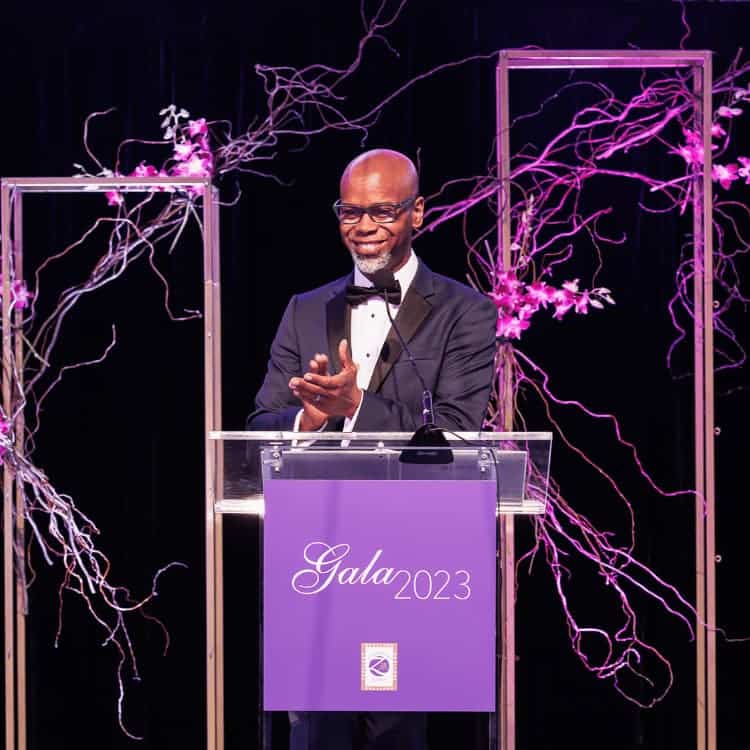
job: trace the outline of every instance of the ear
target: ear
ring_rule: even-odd
[[[423,196],[418,196],[415,200],[412,209],[412,228],[420,228],[423,222],[425,202]]]

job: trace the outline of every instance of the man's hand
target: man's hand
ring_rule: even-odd
[[[352,362],[348,342],[344,339],[339,344],[339,355],[342,365],[342,371],[332,376],[327,374],[328,361],[326,355],[316,355],[315,359],[310,361],[310,370],[301,378],[291,378],[289,385],[294,395],[301,400],[304,411],[300,425],[301,431],[313,431],[319,429],[328,418],[339,416],[352,417],[356,412],[362,400],[363,392],[357,385],[357,365]]]
[[[303,412],[299,426],[300,431],[307,432],[317,431],[324,425],[328,418],[328,415],[321,411],[316,404],[315,398],[309,399],[303,397],[294,384],[298,383],[300,379],[292,379],[289,384],[294,395],[302,400],[302,406]],[[327,354],[316,353],[315,357],[309,361],[309,372],[314,374],[323,375],[327,375],[328,361]]]

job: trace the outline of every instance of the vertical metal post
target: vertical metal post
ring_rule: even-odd
[[[716,659],[715,494],[713,334],[713,259],[711,126],[713,110],[712,93],[712,61],[710,52],[705,52],[702,63],[693,66],[693,87],[696,97],[696,127],[701,137],[704,151],[703,173],[694,183],[693,217],[694,225],[694,306],[695,310],[694,345],[695,482],[697,491],[695,513],[696,580],[696,682],[697,750],[717,750],[716,699]]]
[[[17,732],[17,750],[25,750],[27,743],[26,678],[26,600],[25,581],[23,576],[16,574],[16,672]],[[23,245],[22,220],[23,193],[17,188],[12,199],[13,217],[13,235],[12,240],[14,264],[14,275],[16,279],[23,279]],[[21,484],[15,482],[15,517],[16,531],[15,548],[19,557],[19,565],[24,564],[25,537],[25,500]],[[14,342],[17,381],[19,389],[23,389],[24,379],[23,364],[24,360],[23,337],[21,333],[23,322],[23,308],[17,307],[14,311]],[[23,455],[24,445],[25,418],[23,410],[19,410],[14,421],[16,455]]]
[[[209,431],[221,430],[221,368],[220,312],[219,220],[218,192],[207,182],[203,199],[204,243],[204,325],[205,341],[204,346],[206,499],[205,511],[206,577],[207,699],[207,750],[223,750],[224,741],[223,646],[223,598],[222,531],[221,515],[215,513],[215,503],[222,484],[222,467],[221,442],[207,439]]]
[[[509,267],[510,229],[509,205],[502,203],[509,174],[508,111],[508,68],[604,68],[689,67],[692,73],[696,115],[694,127],[701,137],[705,156],[702,176],[696,176],[693,185],[694,286],[693,297],[695,314],[694,349],[695,484],[697,493],[695,509],[696,633],[696,746],[698,750],[716,750],[717,744],[715,496],[713,326],[713,209],[711,171],[712,77],[712,60],[710,51],[662,50],[637,51],[609,50],[502,50],[497,70],[498,166],[500,207],[499,212],[498,243],[501,250],[503,267]],[[507,372],[501,384],[501,408],[506,409],[507,389]],[[499,368],[507,367],[507,359],[499,356]],[[503,576],[508,562],[503,560]],[[504,618],[503,628],[509,627]],[[512,749],[501,744],[503,750]]]
[[[703,348],[703,286],[704,270],[703,266],[704,244],[703,212],[705,183],[703,176],[694,180],[693,211],[694,259],[694,277],[693,300],[695,313],[694,334],[694,435],[695,486],[696,490],[695,517],[696,610],[697,614],[696,635],[696,750],[706,750],[706,706],[705,702],[706,680],[705,641],[706,632],[704,626],[706,610],[705,601],[705,537],[704,508],[705,493],[704,472],[704,436],[705,430],[703,397],[704,389]],[[702,106],[703,72],[701,66],[693,66],[693,86],[696,97],[696,131],[702,132]],[[710,146],[706,159],[710,161]],[[706,134],[702,133],[705,145]]]
[[[500,678],[497,698],[499,719],[498,746],[500,750],[515,750],[515,673],[516,657],[515,634],[515,575],[514,514],[503,514],[498,517],[500,552],[501,586],[500,594],[501,644]],[[497,129],[496,138],[498,185],[498,253],[503,269],[511,268],[510,215],[510,129],[508,96],[509,72],[507,51],[501,51],[496,72],[497,101],[496,106]],[[510,432],[513,428],[513,393],[512,348],[503,344],[498,353],[500,372],[500,407],[502,411],[502,429]]]
[[[707,740],[708,750],[717,750],[717,710],[716,608],[715,491],[715,439],[714,388],[714,342],[713,325],[714,307],[713,284],[713,188],[711,171],[711,130],[713,113],[712,90],[712,57],[710,52],[706,52],[703,67],[703,113],[704,153],[708,154],[705,161],[703,178],[704,194],[703,208],[704,286],[704,310],[703,317],[705,322],[703,364],[705,375],[704,384],[705,436],[706,546],[707,663]]]
[[[16,686],[15,667],[16,663],[15,636],[15,600],[14,545],[15,524],[13,515],[14,485],[11,472],[4,468],[3,473],[3,566],[4,588],[3,615],[4,625],[4,670],[5,750],[16,750]],[[11,256],[12,252],[11,231],[11,186],[4,180],[0,185],[0,231],[2,252],[2,395],[4,412],[9,420],[12,416],[12,376],[13,344],[10,309],[11,299]]]

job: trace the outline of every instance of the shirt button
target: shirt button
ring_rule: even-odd
[[[368,357],[370,357],[370,353],[366,353],[366,357],[370,358]]]
[[[375,314],[373,313],[371,313],[371,318],[375,318]]]

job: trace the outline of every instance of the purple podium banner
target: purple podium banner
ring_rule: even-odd
[[[490,481],[271,480],[265,484],[263,623],[263,710],[328,711],[495,711],[496,515],[495,484]]]

